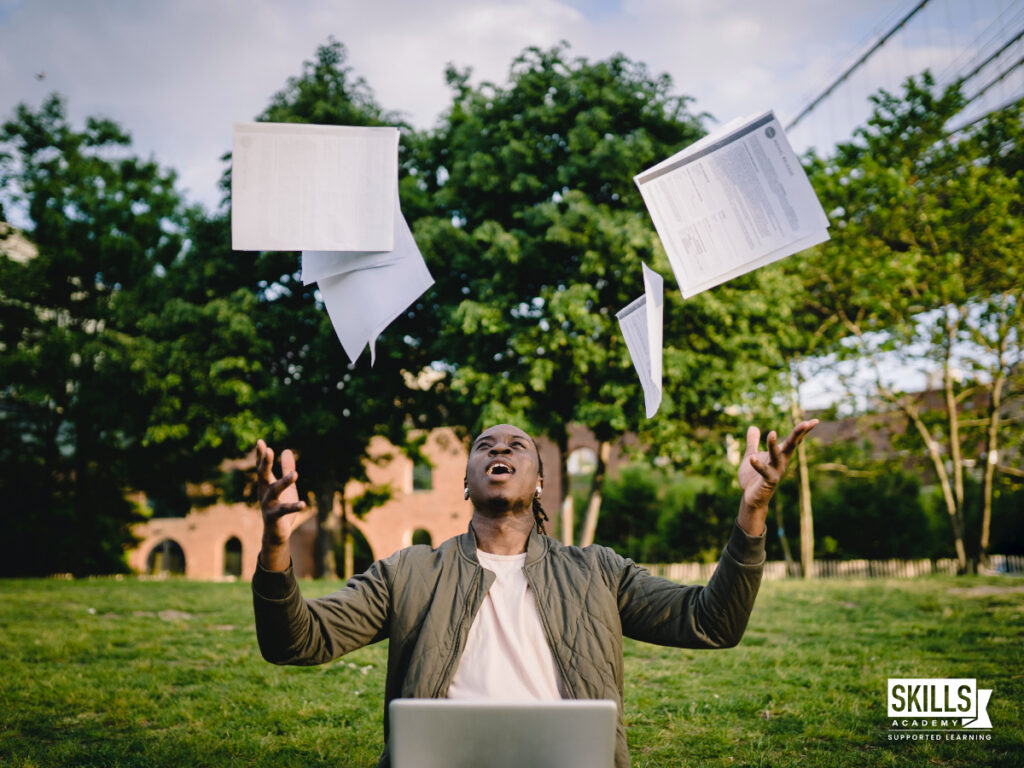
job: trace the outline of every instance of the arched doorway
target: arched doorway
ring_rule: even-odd
[[[172,539],[164,539],[156,544],[151,550],[147,558],[146,573],[152,575],[183,575],[185,571],[185,555],[180,545]]]
[[[563,537],[566,533],[565,527],[570,528],[572,532],[570,541],[575,542],[579,540],[585,518],[592,485],[598,462],[598,455],[591,447],[583,446],[575,449],[569,454],[567,461],[568,489],[567,502],[571,500],[571,507],[567,504],[562,508],[563,520]]]
[[[229,579],[236,579],[241,577],[242,573],[242,544],[239,538],[233,536],[225,542],[223,554],[223,577]]]

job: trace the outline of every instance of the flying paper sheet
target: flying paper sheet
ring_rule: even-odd
[[[390,251],[394,249],[393,213],[396,200],[398,130],[391,127],[363,127],[268,123],[235,124],[232,161],[232,247],[237,250]]]
[[[355,363],[365,346],[370,344],[371,366],[375,359],[375,342],[380,333],[427,289],[434,282],[401,212],[396,194],[394,209],[395,248],[392,254],[394,261],[388,264],[358,269],[319,279],[318,286],[334,328],[349,359]]]
[[[639,377],[644,395],[646,416],[651,419],[658,410],[662,397],[663,303],[663,277],[643,264],[645,293],[621,310],[616,315],[632,360]]]
[[[304,285],[309,285],[327,277],[343,274],[348,272],[385,266],[395,263],[401,258],[400,252],[394,251],[372,251],[368,252],[348,251],[303,251],[301,258],[301,272]],[[396,236],[394,242],[398,242],[398,229],[405,223],[400,215],[395,221]]]
[[[707,289],[828,239],[828,220],[802,168],[772,111],[751,118],[732,122],[634,178],[652,218],[685,299]]]

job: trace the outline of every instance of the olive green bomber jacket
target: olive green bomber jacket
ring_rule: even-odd
[[[528,542],[525,573],[566,691],[571,698],[616,700],[619,710],[615,761],[617,768],[630,765],[622,719],[623,693],[622,636],[662,645],[691,648],[726,648],[736,645],[744,633],[760,582],[764,556],[764,537],[751,537],[736,525],[708,586],[683,586],[657,577],[605,546],[567,547],[550,537],[533,532]],[[393,698],[445,697],[473,620],[495,577],[477,561],[475,537],[471,531],[443,542],[436,550],[424,545],[403,549],[349,580],[343,589],[319,599],[303,600],[291,569],[277,574],[258,566],[252,582],[257,635],[263,657],[277,664],[311,665],[327,662],[360,647],[387,638],[389,642],[384,714],[385,744],[388,736],[388,705]],[[387,748],[379,765],[388,766]]]

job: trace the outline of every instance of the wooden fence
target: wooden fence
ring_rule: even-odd
[[[951,558],[908,560],[893,559],[889,560],[814,560],[813,573],[815,578],[910,578],[933,574],[957,574],[957,561]],[[706,582],[715,570],[717,563],[674,563],[645,565],[653,574],[681,582]],[[990,555],[988,565],[981,573],[1024,575],[1024,555]],[[798,563],[790,563],[789,574],[784,561],[770,561],[765,563],[762,579],[779,579],[799,576],[800,571]]]

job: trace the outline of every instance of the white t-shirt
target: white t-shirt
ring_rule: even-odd
[[[523,568],[527,554],[497,555],[477,550],[479,563],[496,576],[470,629],[465,647],[448,691],[448,698],[466,699],[555,700],[563,698],[561,680],[552,651],[546,639],[537,609],[534,593],[530,590]]]

